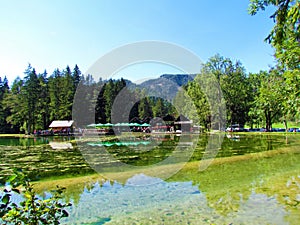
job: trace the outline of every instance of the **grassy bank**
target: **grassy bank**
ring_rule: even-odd
[[[300,122],[295,122],[289,121],[287,124],[288,128],[300,128]],[[272,126],[272,128],[284,128],[285,130],[285,126],[283,122],[276,122],[278,123],[273,123]],[[246,128],[250,128],[247,124],[245,127]],[[259,128],[263,127],[264,126],[266,125],[260,125],[262,126],[258,127]],[[256,126],[253,127],[256,128]]]
[[[287,123],[288,127],[289,128],[299,128],[300,126],[300,122],[289,122]],[[285,128],[283,123],[273,123],[272,126],[274,128]]]
[[[4,137],[19,138],[29,138],[33,137],[33,135],[19,134],[0,134],[0,137]]]

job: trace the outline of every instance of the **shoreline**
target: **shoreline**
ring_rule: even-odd
[[[0,134],[0,138],[4,137],[17,138],[32,138],[35,136],[33,135],[19,134]]]
[[[82,139],[87,138],[87,139],[91,137],[104,138],[106,137],[110,139],[111,138],[123,137],[130,136],[145,136],[150,135],[148,136],[157,135],[204,135],[211,134],[238,135],[238,134],[247,135],[255,134],[256,136],[257,134],[264,135],[295,135],[300,134],[300,132],[263,132],[259,131],[251,132],[234,132],[214,131],[207,131],[209,132],[196,133],[188,132],[184,133],[168,132],[155,132],[151,133],[135,132],[130,132],[132,133],[125,132],[120,135],[105,135],[87,136],[74,136],[70,135],[68,136],[62,135],[42,136],[38,136],[31,134],[30,135],[24,134],[0,134],[0,138],[6,138],[4,137],[13,138],[34,138],[55,137],[71,137],[78,138]]]

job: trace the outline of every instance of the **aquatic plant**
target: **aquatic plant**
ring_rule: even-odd
[[[42,198],[36,194],[32,184],[30,182],[28,177],[23,173],[18,171],[14,171],[14,174],[7,179],[7,183],[3,191],[0,196],[1,201],[0,204],[0,213],[1,219],[4,224],[16,224],[21,225],[26,224],[30,225],[49,224],[60,224],[60,219],[67,217],[69,215],[65,207],[71,206],[71,203],[63,203],[62,198],[62,193],[64,192],[65,188],[57,186],[55,190],[51,191],[50,190],[51,194],[49,198]],[[15,200],[19,198],[21,200]]]

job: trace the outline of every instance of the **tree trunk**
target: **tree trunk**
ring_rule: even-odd
[[[288,128],[287,121],[288,120],[284,119],[284,124],[286,132],[288,132]]]
[[[266,131],[271,131],[271,125],[272,127],[271,118],[271,112],[265,112],[266,122]]]
[[[27,134],[30,135],[30,129],[31,125],[29,121],[28,120],[27,127]]]

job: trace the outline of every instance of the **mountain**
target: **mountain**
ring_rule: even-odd
[[[194,79],[196,75],[194,74],[164,74],[159,77],[159,78],[148,80],[136,86],[138,87],[146,90],[148,95],[151,95],[159,97],[166,99],[171,100],[175,97],[180,87],[186,84]]]
[[[190,81],[194,80],[194,79],[196,75],[197,74],[179,74],[175,75],[171,74],[163,74],[165,75],[161,75],[160,78],[163,78],[168,79],[174,82],[175,83],[179,85],[177,86],[182,86],[188,83],[188,81]]]
[[[124,79],[126,83],[126,87],[132,90],[136,89],[136,88],[145,90],[147,95],[150,96],[160,97],[164,99],[169,100],[171,101],[176,95],[178,91],[182,86],[187,84],[190,81],[194,80],[196,74],[163,74],[158,78],[145,81],[139,84],[134,83],[128,79]]]

